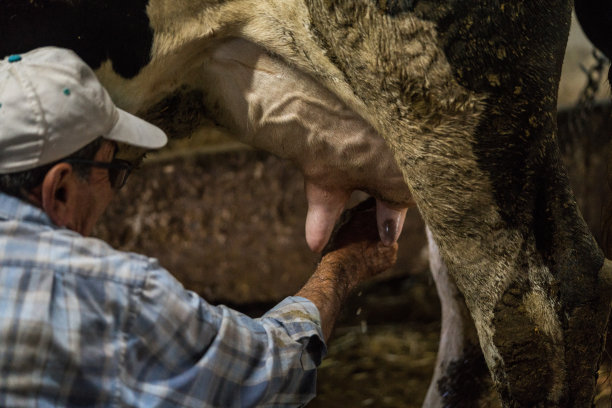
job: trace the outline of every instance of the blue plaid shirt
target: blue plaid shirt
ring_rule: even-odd
[[[0,193],[0,407],[110,406],[135,407],[199,407],[302,406],[314,397],[317,366],[326,352],[317,308],[306,298],[288,297],[258,320],[222,306],[212,306],[194,293],[187,290],[153,259],[136,254],[116,251],[99,239],[86,238],[72,231],[54,226],[44,212],[17,199]]]

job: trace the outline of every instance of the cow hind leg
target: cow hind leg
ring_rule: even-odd
[[[482,353],[474,324],[461,293],[450,276],[429,230],[427,229],[430,268],[434,279],[441,304],[441,335],[435,370],[423,406],[427,408],[448,407],[492,407],[501,406],[497,394],[493,389],[491,378]]]

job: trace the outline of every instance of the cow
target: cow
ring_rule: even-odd
[[[313,251],[322,249],[351,190],[359,188],[378,198],[378,228],[384,242],[396,241],[407,206],[416,205],[429,229],[436,281],[443,297],[452,300],[444,307],[443,328],[469,322],[462,330],[465,340],[451,345],[452,335],[443,336],[436,377],[425,404],[431,406],[472,406],[485,400],[486,386],[478,387],[478,379],[489,376],[504,407],[535,406],[591,406],[597,369],[604,342],[611,298],[612,265],[596,244],[577,208],[556,144],[556,95],[571,13],[571,0],[444,0],[134,0],[129,2],[84,0],[6,0],[0,6],[0,55],[19,53],[45,44],[72,48],[92,66],[118,105],[158,124],[171,135],[182,136],[210,123],[224,127],[240,140],[293,161],[304,173],[309,210],[306,222],[306,238]],[[476,387],[461,390],[470,377]],[[450,314],[464,315],[457,321]]]

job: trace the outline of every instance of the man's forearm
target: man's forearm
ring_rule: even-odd
[[[355,279],[351,279],[351,275],[342,262],[334,260],[332,256],[325,256],[314,273],[304,286],[296,295],[306,298],[313,302],[320,312],[322,329],[326,343],[329,338],[344,301],[356,284]]]
[[[357,285],[390,268],[395,262],[397,258],[397,244],[385,245],[380,241],[376,221],[376,214],[374,210],[374,199],[370,199],[345,212],[331,240],[321,261],[313,275],[304,286],[296,295],[309,299],[318,308],[321,318],[322,332],[327,343],[342,306],[348,295]]]

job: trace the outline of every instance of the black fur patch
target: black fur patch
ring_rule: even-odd
[[[551,362],[560,359],[555,354],[552,339],[529,317],[523,302],[523,296],[529,289],[526,282],[515,282],[504,294],[495,309],[495,315],[493,325],[496,329],[493,340],[503,359],[503,370],[499,366],[494,370],[502,384],[499,391],[504,401],[514,400],[520,406],[535,406],[536,402],[546,401],[552,386],[553,376],[553,371],[550,366]],[[533,383],[534,373],[537,373],[538,382]]]
[[[189,136],[197,129],[206,122],[209,112],[204,103],[204,94],[201,90],[193,89],[189,89],[184,87],[177,90],[152,106],[144,112],[138,112],[139,116],[145,120],[163,129],[167,133],[169,137],[178,138]]]
[[[212,117],[209,112],[204,103],[204,93],[200,90],[186,88],[182,87],[147,109],[147,111],[138,113],[140,117],[160,127],[172,138],[180,138],[189,136],[197,129],[206,122],[208,117]]]
[[[474,92],[490,94],[486,116],[478,128],[474,148],[480,167],[490,175],[496,199],[504,219],[511,227],[531,223],[521,217],[532,213],[536,176],[543,164],[543,155],[554,134],[554,113],[556,109],[556,82],[549,79],[558,76],[557,67],[550,64],[555,50],[550,48],[554,43],[558,48],[563,41],[557,32],[561,32],[562,20],[558,19],[548,29],[537,21],[539,14],[531,11],[527,2],[506,2],[501,12],[491,13],[501,7],[487,0],[480,8],[457,2],[438,9],[434,15],[446,55],[460,84]]]
[[[453,361],[449,364],[444,376],[437,383],[438,390],[441,396],[444,407],[463,408],[475,408],[479,406],[479,401],[489,390],[491,386],[490,375],[482,351],[478,345],[471,345],[463,351],[463,358]]]
[[[546,264],[556,269],[562,282],[578,268],[597,272],[603,263],[602,254],[593,246],[588,229],[582,220],[576,216],[576,206],[560,156],[556,138],[556,95],[571,10],[564,1],[547,0],[546,5],[523,1],[504,3],[502,7],[488,1],[479,8],[452,1],[442,6],[421,7],[427,2],[419,1],[419,9],[427,10],[428,18],[436,21],[446,56],[454,71],[456,80],[468,89],[489,95],[486,114],[477,129],[473,150],[480,168],[489,175],[500,214],[509,228],[519,228],[527,235],[533,234],[538,251],[543,257]],[[591,280],[578,290],[573,280],[568,280],[573,285],[562,286],[563,301],[571,305],[576,302],[576,292],[590,288]],[[582,255],[578,260],[560,252],[569,248]],[[545,22],[540,8],[547,10],[548,17]],[[501,12],[490,13],[498,8]]]
[[[607,59],[612,59],[612,3],[608,0],[575,0],[575,7],[576,15],[583,30],[591,42],[609,58]]]
[[[376,0],[378,4],[378,8],[385,13],[389,15],[393,16],[413,11],[417,0]]]
[[[98,68],[104,60],[111,59],[114,71],[126,78],[134,77],[149,62],[153,36],[146,10],[148,0],[2,0],[0,4],[0,57],[12,54],[25,52],[43,46],[58,46],[74,50],[94,69]]]

